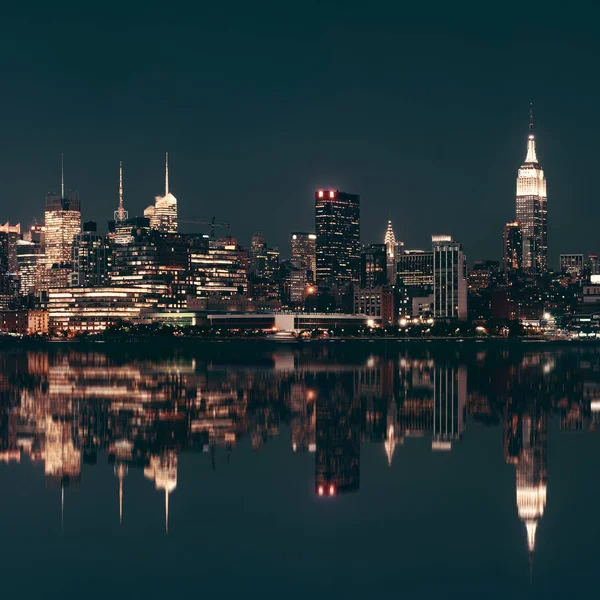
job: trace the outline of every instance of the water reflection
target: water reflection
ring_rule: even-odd
[[[450,452],[468,437],[467,423],[471,419],[485,425],[503,424],[503,451],[506,462],[514,465],[517,514],[523,525],[528,552],[533,555],[547,500],[548,479],[547,420],[556,419],[562,432],[595,431],[600,413],[600,372],[598,354],[592,347],[558,347],[545,350],[498,346],[483,350],[479,346],[439,349],[414,346],[396,350],[386,346],[322,347],[271,349],[262,346],[252,355],[249,345],[227,347],[215,344],[191,351],[164,349],[159,357],[150,350],[106,348],[101,351],[65,347],[6,351],[0,356],[0,461],[19,464],[24,456],[43,465],[47,485],[60,488],[64,512],[65,490],[82,484],[82,464],[93,465],[107,457],[118,483],[118,520],[122,523],[129,470],[138,468],[164,498],[164,527],[169,532],[169,502],[178,485],[178,463],[181,452],[205,452],[214,469],[227,468],[241,439],[248,438],[256,451],[289,426],[290,454],[314,453],[314,494],[324,502],[336,502],[335,496],[359,491],[361,480],[361,443],[381,445],[381,457],[390,467],[413,438],[428,438],[433,452]]]

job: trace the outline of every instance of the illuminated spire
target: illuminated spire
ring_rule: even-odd
[[[65,197],[64,175],[64,156],[61,152],[61,198],[64,199]]]
[[[168,151],[166,154],[166,161],[165,182],[165,196],[169,196],[169,183],[168,162]]]
[[[391,220],[389,220],[387,228],[384,239],[384,242],[386,246],[387,252],[389,257],[394,257],[395,239],[395,235],[392,226]]]
[[[384,443],[386,453],[388,460],[388,466],[392,467],[391,466],[393,456],[396,444],[396,440],[395,435],[394,426],[390,425],[388,430],[388,434],[387,438]]]
[[[529,132],[528,139],[527,154],[526,158],[525,163],[537,163],[536,151],[535,142],[535,137],[533,131],[533,115],[532,102],[530,105],[530,113]]]
[[[165,488],[165,527],[166,533],[168,536],[169,518],[169,492],[168,488]]]
[[[119,192],[119,210],[122,211],[123,209],[123,172],[122,161],[120,161],[120,171]]]

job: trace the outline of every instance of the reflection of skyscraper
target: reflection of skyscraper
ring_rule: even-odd
[[[534,550],[537,527],[540,519],[543,515],[546,503],[547,485],[547,431],[546,416],[535,406],[532,410],[533,414],[511,414],[507,412],[507,418],[505,422],[505,455],[507,462],[516,464],[516,495],[519,518],[524,522],[526,528],[528,549],[531,555]]]
[[[465,428],[466,404],[466,371],[465,367],[441,366],[436,366],[434,373],[433,433],[432,450],[450,450],[453,441],[460,440]]]
[[[290,408],[292,413],[291,426],[292,452],[314,452],[316,448],[315,439],[316,414],[315,405],[315,399],[316,395],[314,391],[300,384],[296,383],[291,385],[290,396]]]
[[[322,387],[317,398],[315,479],[316,491],[319,496],[331,496],[341,493],[359,490],[360,480],[360,404],[357,398],[344,390],[338,376],[330,380],[327,386]]]

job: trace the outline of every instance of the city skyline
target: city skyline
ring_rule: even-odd
[[[11,114],[0,151],[0,171],[6,196],[5,218],[25,225],[35,216],[41,221],[39,201],[57,182],[59,153],[65,152],[67,187],[80,190],[86,218],[103,224],[115,208],[114,165],[122,159],[126,170],[126,205],[131,215],[140,214],[162,187],[162,152],[172,153],[172,192],[179,199],[180,217],[210,217],[213,204],[222,209],[221,220],[235,224],[235,234],[243,241],[260,229],[271,246],[285,247],[286,231],[311,231],[311,196],[315,189],[336,188],[362,195],[364,243],[379,242],[384,220],[391,216],[396,235],[408,248],[421,247],[442,228],[463,242],[470,258],[499,258],[502,245],[478,228],[483,209],[487,229],[498,231],[514,216],[514,173],[521,163],[528,104],[534,103],[541,160],[549,176],[552,212],[548,227],[553,267],[561,253],[594,252],[595,248],[580,248],[579,240],[592,239],[599,209],[593,201],[592,181],[577,174],[593,172],[598,120],[595,109],[596,84],[588,81],[594,65],[594,51],[579,51],[594,18],[570,20],[549,10],[537,16],[539,27],[532,31],[498,14],[481,29],[476,14],[456,8],[449,19],[420,18],[416,8],[406,11],[391,7],[388,13],[363,21],[357,4],[350,1],[342,12],[321,4],[318,12],[309,7],[291,20],[258,6],[252,15],[226,14],[216,6],[192,26],[173,14],[165,21],[151,11],[142,18],[128,7],[119,11],[119,22],[95,14],[94,25],[83,15],[53,13],[50,28],[32,28],[16,17],[2,39],[11,62],[3,101],[5,114]],[[78,48],[59,48],[49,41],[59,36],[78,39]],[[361,43],[342,52],[340,41],[356,35]],[[535,56],[536,68],[526,72],[521,67],[523,56]],[[350,80],[342,111],[335,96]],[[107,53],[98,53],[107,40],[121,40]],[[127,23],[128,35],[123,41],[118,23]],[[272,216],[266,224],[255,214]],[[32,60],[32,53],[45,58],[39,63]],[[420,208],[430,206],[426,218]],[[149,37],[148,28],[161,34]],[[168,43],[180,39],[182,47]]]
[[[197,232],[198,227],[203,228],[203,225],[195,226],[192,223],[200,218],[196,215],[187,215],[183,218],[184,226],[180,229],[178,226],[178,200],[170,193],[169,186],[169,176],[168,151],[167,153],[164,180],[165,192],[164,196],[155,196],[155,204],[148,205],[137,213],[132,212],[131,215],[144,216],[150,219],[152,228],[173,232],[186,230],[186,232]],[[539,165],[536,152],[535,138],[533,134],[533,124],[532,103],[530,103],[529,116],[529,126],[527,136],[527,154],[524,165],[519,170],[519,176],[517,180],[517,208],[516,213],[521,215],[521,221],[526,221],[526,208],[523,204],[524,200],[518,200],[524,196],[519,196],[521,188],[525,189],[524,186],[527,179],[527,169],[533,165],[538,169],[541,174],[544,194],[546,189],[546,183],[543,171]],[[589,254],[596,251],[594,247],[587,249],[581,249],[581,241],[575,250],[555,252],[552,250],[553,246],[553,241],[551,240],[549,252],[547,239],[548,221],[546,203],[546,196],[544,196],[544,211],[542,227],[544,232],[539,234],[544,240],[542,266],[537,268],[543,273],[546,264],[548,269],[557,269],[559,264],[559,256],[563,254],[579,252],[585,254]],[[129,211],[123,209],[123,161],[119,160],[119,183],[117,200],[118,204],[118,209],[112,211],[113,217],[113,221],[117,222],[118,213],[123,217],[127,218]],[[502,259],[504,251],[501,236],[500,241],[496,240],[496,248],[493,255],[484,257],[479,255],[476,251],[469,252],[469,256],[471,260],[475,260],[483,258],[498,258]],[[61,192],[60,197],[68,197],[72,194],[79,199],[81,198],[80,190],[70,190],[68,185],[69,193],[65,192],[64,155],[61,153]],[[382,235],[389,236],[391,230],[392,222],[395,222],[391,215],[387,220],[387,229],[382,229],[383,234],[373,240],[364,238],[364,233],[360,237],[360,242],[363,246],[374,242],[378,243]],[[361,212],[360,218],[361,222],[361,228],[364,229],[364,221],[368,222],[373,220],[373,212],[376,212],[376,206],[368,205]],[[531,271],[533,267],[529,264],[532,261],[527,258],[526,241],[530,239],[533,234],[523,234],[524,270]],[[430,220],[430,230],[428,237],[432,234],[438,234],[441,229],[450,233],[449,229],[441,226],[436,226],[434,222]],[[38,218],[32,216],[30,224],[27,221],[20,223],[22,229],[26,230],[29,225],[36,223]],[[427,242],[405,246],[408,248],[422,249],[427,247]],[[104,224],[110,221],[110,215],[99,221],[101,233],[106,228]],[[239,228],[247,228],[248,226],[242,223],[237,223],[234,219],[233,226],[234,232]],[[163,212],[166,211],[164,217],[154,216],[156,210]],[[254,218],[257,223],[265,223],[257,213]],[[164,224],[159,226],[158,220],[161,219],[169,219],[169,223],[165,222]],[[404,222],[401,217],[397,219],[401,225],[396,225],[397,228],[401,227]],[[300,210],[300,221],[306,221],[305,217]],[[80,201],[82,205],[81,212],[85,211],[85,201]],[[209,212],[211,215],[216,212],[215,207],[211,207]],[[286,247],[285,241],[282,246],[270,243],[273,247]],[[49,192],[48,196],[54,196],[59,197],[59,195],[53,192]],[[556,241],[556,244],[562,244],[560,235]],[[590,246],[594,246],[595,242],[590,241],[585,243]],[[532,220],[532,224],[527,226],[533,232],[534,226]],[[382,218],[381,223],[381,228],[385,228],[385,222]],[[306,230],[314,231],[314,221],[312,226]],[[406,237],[410,238],[410,229],[406,233]],[[358,190],[352,193],[362,196]],[[173,210],[174,217],[167,216]],[[292,232],[301,228],[296,227],[291,229]],[[314,188],[311,193],[316,194],[319,190],[315,191]],[[277,239],[281,239],[281,234],[278,234]],[[471,237],[468,232],[466,240]],[[218,206],[220,211],[225,207]],[[8,223],[12,223],[12,220],[8,219]],[[135,181],[132,186],[135,190]],[[372,214],[365,215],[367,211]],[[552,210],[555,209],[552,202]],[[516,214],[513,207],[513,215]],[[173,206],[171,209],[166,205]],[[254,227],[253,232],[258,228]],[[534,242],[527,242],[528,245]],[[401,234],[399,239],[403,239]],[[470,230],[470,234],[474,231]],[[161,207],[157,209],[154,207]],[[506,221],[511,220],[507,218]]]

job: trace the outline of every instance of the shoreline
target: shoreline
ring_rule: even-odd
[[[133,336],[128,339],[65,339],[67,340],[15,338],[6,337],[0,338],[0,346],[50,346],[73,345],[77,346],[120,345],[135,345],[159,342],[163,345],[173,346],[184,345],[198,345],[228,343],[238,343],[242,344],[257,343],[262,345],[289,346],[340,344],[396,344],[401,343],[430,345],[428,344],[457,345],[494,344],[505,345],[520,344],[533,345],[600,345],[600,339],[550,339],[521,337],[507,338],[494,337],[482,338],[464,338],[444,337],[426,338],[412,337],[360,338],[356,337],[340,338],[329,338],[310,340],[228,337],[216,338],[156,336],[140,337]]]

